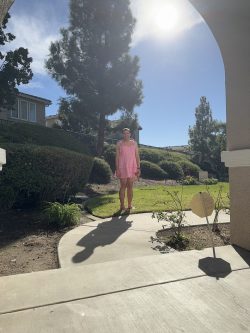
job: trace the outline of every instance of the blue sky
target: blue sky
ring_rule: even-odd
[[[141,143],[157,146],[181,145],[188,143],[188,126],[193,125],[195,120],[194,113],[201,96],[206,96],[211,106],[214,118],[224,121],[226,116],[225,95],[225,82],[223,61],[217,44],[211,32],[200,16],[186,0],[132,0],[131,7],[134,15],[137,19],[137,24],[133,38],[131,53],[139,56],[141,66],[139,76],[142,80],[144,85],[144,100],[142,105],[134,110],[139,114],[139,120],[143,129],[140,134]],[[28,85],[20,87],[21,91],[50,99],[53,103],[47,110],[47,115],[56,114],[58,107],[58,100],[60,96],[65,96],[64,92],[46,72],[44,68],[44,60],[48,54],[50,42],[60,37],[59,28],[67,26],[68,19],[68,0],[16,0],[10,11],[12,17],[8,27],[17,37],[15,41],[10,44],[11,48],[21,46],[27,47],[34,61],[32,66],[34,74],[33,80]]]

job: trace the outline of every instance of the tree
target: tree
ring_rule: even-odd
[[[22,84],[26,84],[32,79],[33,75],[32,71],[30,67],[32,60],[32,58],[28,56],[28,50],[22,47],[21,47],[13,51],[4,52],[0,51],[0,107],[8,109],[12,108],[15,103],[16,97],[18,90],[15,86]],[[7,13],[0,28],[0,45],[3,46],[7,43],[12,42],[15,38],[14,34],[4,32],[7,26],[10,15]]]
[[[193,154],[192,158],[195,163],[205,170],[210,170],[210,155],[209,140],[210,140],[214,125],[212,117],[212,111],[208,102],[204,96],[200,98],[200,104],[195,110],[195,114],[196,122],[194,126],[189,128],[189,142],[190,148]]]
[[[63,129],[81,133],[89,133],[97,130],[97,126],[98,120],[97,115],[94,113],[86,112],[82,112],[85,107],[80,101],[74,98],[61,98],[60,101],[59,114],[59,118],[61,121]]]
[[[201,97],[200,101],[200,105],[196,108],[195,112],[196,122],[194,126],[189,128],[189,145],[192,152],[192,160],[197,164],[203,169],[215,175],[219,178],[227,179],[227,170],[221,161],[221,151],[226,149],[226,124],[212,119],[212,111],[210,107],[209,102],[207,102],[206,97]]]
[[[124,128],[128,128],[132,131],[130,132],[133,133],[140,127],[138,120],[138,114],[132,111],[133,112],[131,112],[126,111],[122,113],[120,119],[119,118],[116,122],[116,125],[112,127],[110,126],[108,129],[109,132],[114,133],[122,133],[122,129]]]
[[[135,21],[129,8],[130,0],[70,0],[70,23],[68,28],[61,29],[61,39],[51,44],[49,58],[45,64],[51,76],[66,90],[67,94],[81,103],[81,109],[78,114],[81,119],[88,118],[90,113],[98,116],[98,139],[97,150],[99,156],[103,151],[106,117],[115,113],[119,110],[126,110],[131,111],[136,105],[140,105],[142,101],[142,82],[136,79],[139,69],[139,57],[132,57],[129,53],[132,33],[135,25]]]
[[[227,180],[228,178],[228,169],[229,168],[225,167],[225,164],[221,162],[221,152],[226,150],[226,123],[217,121],[218,120],[214,120],[213,123],[213,131],[209,141],[210,158],[210,162],[211,170],[217,177],[218,178],[222,180]]]

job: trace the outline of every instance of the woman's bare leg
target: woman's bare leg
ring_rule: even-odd
[[[128,208],[131,209],[132,207],[133,191],[133,187],[134,179],[132,178],[128,178],[127,183],[127,194],[128,204]]]
[[[125,209],[124,201],[125,199],[125,194],[127,183],[127,179],[120,179],[120,188],[119,192],[120,206],[121,209]]]

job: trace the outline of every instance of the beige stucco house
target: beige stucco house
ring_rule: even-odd
[[[45,126],[46,122],[45,112],[45,108],[53,103],[50,100],[36,96],[20,92],[17,96],[16,103],[12,110],[1,109],[0,115],[0,119],[16,121],[21,122],[26,122],[39,124]]]
[[[61,126],[62,124],[61,120],[59,118],[58,114],[54,115],[52,115],[46,116],[46,127],[50,127],[51,128],[56,125]]]

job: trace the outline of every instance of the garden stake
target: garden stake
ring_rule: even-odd
[[[209,222],[206,209],[201,192],[199,192],[201,197],[202,202],[204,211],[206,216],[205,215],[206,219],[208,228],[210,236],[212,247],[213,251],[213,255],[215,259],[216,257],[214,244],[213,235],[211,229],[209,226]]]

